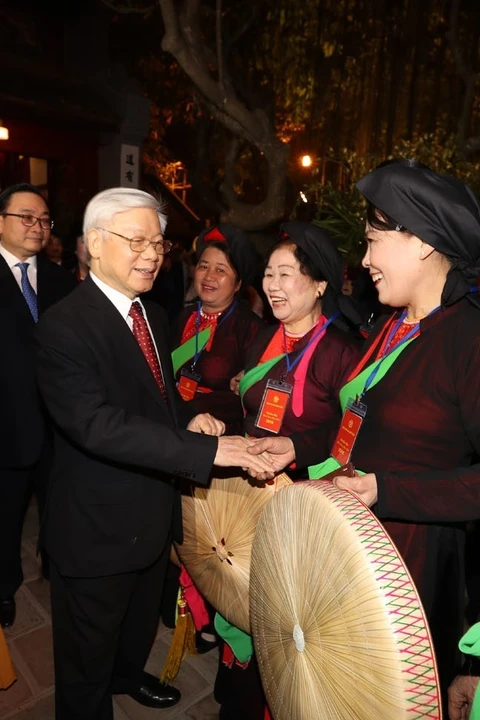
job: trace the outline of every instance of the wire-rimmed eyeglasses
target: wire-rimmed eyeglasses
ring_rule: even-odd
[[[167,240],[162,240],[154,241],[148,238],[140,236],[136,236],[132,238],[127,237],[115,232],[99,226],[99,229],[119,237],[123,239],[129,243],[131,250],[137,253],[143,253],[150,245],[154,247],[154,249],[158,255],[165,255],[171,250],[173,243]]]
[[[4,213],[0,213],[3,216],[9,216],[21,218],[22,224],[26,227],[34,227],[38,222],[41,228],[45,230],[49,229],[53,229],[54,221],[48,217],[39,218],[33,215],[29,214],[23,214],[3,212]]]

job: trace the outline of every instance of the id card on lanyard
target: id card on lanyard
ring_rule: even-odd
[[[201,378],[200,374],[196,373],[191,369],[183,368],[180,373],[180,377],[177,386],[179,393],[184,401],[191,401],[194,397]]]
[[[335,440],[330,455],[338,462],[343,465],[350,460],[354,446],[359,434],[367,413],[367,406],[362,400],[374,381],[384,360],[399,347],[415,337],[419,330],[421,323],[416,323],[406,335],[392,348],[389,348],[407,314],[407,310],[404,310],[399,319],[391,328],[385,343],[380,359],[366,380],[363,390],[357,398],[348,400],[346,404],[340,427]],[[440,308],[435,308],[429,315],[435,312]]]
[[[201,302],[198,303],[195,337],[196,351],[190,368],[183,368],[180,372],[180,377],[177,383],[177,388],[181,396],[184,401],[191,401],[194,397],[201,379],[201,375],[195,371],[195,367],[208,341],[205,344],[202,348],[199,348],[198,341],[200,322]],[[221,317],[220,321],[217,326],[217,330],[228,318],[237,306],[237,301],[234,301],[227,314]]]
[[[290,399],[293,388],[291,384],[280,381],[268,380],[266,386],[255,423],[256,427],[278,434],[281,428],[286,410]]]
[[[342,465],[347,464],[350,460],[354,446],[367,412],[367,406],[359,401],[353,399],[349,399],[345,408],[340,427],[330,455]]]
[[[293,385],[285,382],[286,375],[292,371],[300,361],[310,347],[326,329],[329,325],[339,314],[338,311],[316,331],[307,344],[299,353],[292,363],[289,354],[286,348],[286,335],[285,328],[283,326],[285,351],[286,371],[279,381],[276,381],[271,379],[267,380],[266,386],[257,416],[255,426],[261,429],[270,431],[275,434],[279,433],[281,429],[286,411],[293,391]]]

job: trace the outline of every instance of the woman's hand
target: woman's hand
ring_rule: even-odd
[[[195,432],[219,437],[225,433],[225,424],[208,413],[203,413],[195,416],[191,419],[187,427],[187,430]]]
[[[248,452],[252,455],[260,455],[267,454],[270,458],[273,467],[276,473],[280,471],[295,460],[295,448],[293,442],[289,437],[281,436],[271,436],[256,440],[250,439],[251,444],[248,448]]]
[[[449,716],[450,720],[467,720],[469,716],[474,697],[479,683],[480,677],[462,676],[457,676],[448,689],[448,697],[449,701],[448,708]]]
[[[239,384],[245,373],[244,369],[235,376],[230,380],[230,389],[234,394],[239,395]]]
[[[343,476],[334,477],[333,484],[342,489],[347,490],[353,493],[369,507],[370,507],[376,503],[378,498],[377,481],[375,473],[369,473],[362,476],[356,476],[352,478]]]

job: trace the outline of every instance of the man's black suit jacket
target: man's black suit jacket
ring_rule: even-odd
[[[182,402],[174,386],[170,355],[166,342],[167,324],[163,310],[154,304],[144,305],[162,363],[168,399],[167,406],[136,340],[120,313],[91,279],[87,278],[73,293],[49,311],[37,326],[39,387],[55,426],[55,452],[45,526],[44,545],[63,575],[91,577],[121,573],[146,567],[159,557],[169,536],[174,508],[178,511],[180,501],[174,478],[184,478],[201,485],[207,485],[217,447],[217,439],[179,429],[185,422],[181,415],[189,405]]]
[[[0,326],[1,330],[0,353],[0,467],[16,469],[32,467],[40,457],[44,443],[44,419],[36,383],[33,335],[35,323],[24,297],[5,259],[0,255]],[[75,287],[75,279],[64,269],[45,259],[37,257],[37,299],[39,315],[56,302],[66,296]]]

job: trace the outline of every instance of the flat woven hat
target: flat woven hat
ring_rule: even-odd
[[[276,495],[262,513],[253,542],[250,593],[250,616],[256,654],[270,709],[275,720],[415,720],[421,718],[440,719],[441,714],[435,657],[426,618],[414,585],[398,552],[382,526],[368,508],[350,493],[338,489],[330,482],[320,481],[295,483]]]
[[[250,633],[249,606],[249,588],[251,552],[254,533],[262,510],[278,491],[291,482],[285,473],[277,476],[272,484],[260,485],[244,477],[214,478],[207,489],[195,487],[191,496],[182,496],[184,539],[183,544],[175,544],[178,554],[199,591],[228,621],[245,632]]]

